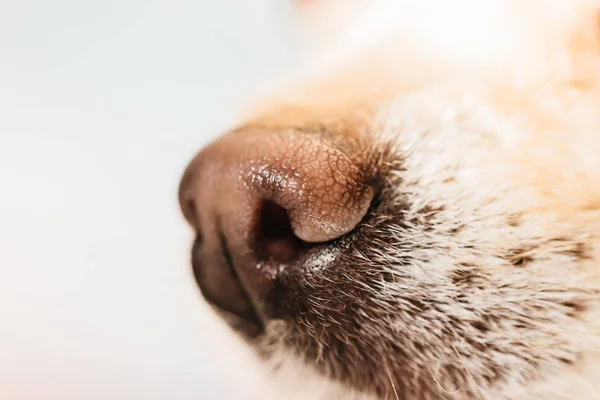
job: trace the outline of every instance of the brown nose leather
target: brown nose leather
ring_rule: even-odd
[[[238,304],[242,297],[251,302],[262,301],[275,272],[272,268],[261,268],[266,264],[277,264],[277,268],[282,268],[311,244],[331,241],[353,230],[366,214],[375,193],[363,173],[350,144],[321,134],[292,131],[276,132],[255,130],[234,132],[211,144],[197,155],[185,172],[180,189],[180,202],[184,215],[203,240],[198,241],[196,275],[205,295],[215,303],[237,303],[219,306],[239,315],[244,307]],[[237,296],[230,294],[235,280],[238,284]]]

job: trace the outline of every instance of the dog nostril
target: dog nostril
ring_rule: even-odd
[[[273,317],[272,311],[274,306],[271,294],[287,271],[298,275],[303,273],[302,263],[308,253],[351,232],[358,226],[368,211],[375,192],[376,175],[365,159],[364,150],[356,143],[339,138],[335,140],[325,135],[294,131],[281,132],[257,130],[233,132],[210,145],[197,155],[187,168],[180,185],[179,199],[184,216],[203,239],[197,243],[194,262],[194,270],[201,289],[207,299],[216,306],[258,326],[263,322]]]
[[[269,200],[264,200],[259,208],[257,222],[258,223],[255,244],[257,256],[264,261],[273,261],[281,263],[289,262],[294,259],[304,250],[310,247],[310,244],[299,239],[294,233],[287,210],[281,206]]]

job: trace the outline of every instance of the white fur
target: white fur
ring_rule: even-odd
[[[585,24],[600,8],[597,1],[438,0],[420,1],[381,0],[369,3],[362,12],[342,13],[332,26],[345,32],[330,43],[326,61],[318,61],[320,73],[329,73],[360,53],[394,37],[396,46],[386,46],[388,66],[399,75],[417,73],[403,67],[414,57],[444,66],[433,74],[435,80],[378,105],[377,118],[366,128],[379,144],[392,144],[393,151],[405,157],[396,196],[410,200],[405,220],[419,219],[425,206],[438,206],[443,210],[434,216],[431,231],[418,225],[386,227],[387,233],[396,235],[398,242],[366,255],[356,254],[357,263],[372,263],[373,269],[384,268],[391,274],[412,277],[370,289],[382,308],[396,306],[400,314],[402,295],[450,298],[457,293],[446,281],[459,265],[485,269],[495,282],[484,290],[467,293],[475,308],[453,306],[426,316],[427,322],[407,324],[407,316],[400,315],[388,329],[416,338],[441,334],[449,315],[459,319],[477,319],[483,310],[498,309],[507,317],[481,339],[505,349],[517,343],[538,360],[534,367],[515,355],[491,350],[486,355],[511,368],[512,374],[503,381],[488,385],[478,378],[489,368],[468,346],[461,348],[461,343],[433,343],[432,354],[422,353],[423,365],[433,370],[434,383],[453,399],[599,399],[600,324],[598,223],[581,224],[578,218],[594,219],[592,213],[564,219],[559,212],[530,212],[545,207],[548,193],[537,188],[523,163],[524,149],[531,149],[532,171],[546,161],[549,174],[564,179],[547,189],[581,193],[586,182],[600,182],[600,160],[589,148],[599,148],[600,115],[594,101],[582,94],[583,106],[554,83],[581,77],[580,61],[569,52],[572,35],[585,30]],[[301,357],[276,341],[274,360],[285,365],[279,376],[294,377],[314,391],[302,398],[369,398],[357,392],[339,394],[340,385],[323,383],[323,378],[315,377],[315,385],[304,383],[308,373]],[[496,107],[495,99],[506,90],[517,100],[523,98],[535,102],[533,109],[509,111]],[[588,300],[590,308],[581,318],[569,318],[558,305],[580,296]],[[543,141],[531,127],[531,111],[557,118],[555,127],[545,132]],[[434,373],[446,363],[455,363],[471,377],[455,388],[452,378]],[[521,247],[532,260],[525,269],[515,268],[510,261],[511,251]],[[524,333],[511,318],[520,313],[536,328]],[[584,244],[592,256],[585,262],[567,252]],[[573,154],[568,166],[550,165],[556,153]],[[269,337],[286,337],[285,328],[271,325]],[[582,355],[572,366],[557,364],[556,359]],[[431,293],[423,293],[422,282],[432,283]],[[407,256],[413,260],[410,265],[397,264]],[[509,223],[513,215],[524,218],[517,224]],[[580,133],[569,140],[564,139],[574,132]],[[460,226],[458,234],[447,233]],[[353,2],[359,11],[362,4]]]

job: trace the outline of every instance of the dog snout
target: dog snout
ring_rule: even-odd
[[[240,130],[225,136],[202,150],[189,165],[182,179],[180,189],[180,204],[184,215],[198,235],[193,252],[193,265],[196,278],[205,298],[218,308],[245,320],[260,328],[269,317],[272,286],[279,274],[289,268],[295,268],[299,260],[312,248],[331,242],[355,229],[367,212],[374,195],[374,189],[350,144],[339,138],[333,140],[321,134],[299,131],[278,132],[255,130]]]

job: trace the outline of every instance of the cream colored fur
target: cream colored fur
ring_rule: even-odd
[[[411,242],[434,244],[410,252],[417,265],[411,272],[415,280],[441,280],[459,265],[475,265],[484,269],[498,281],[515,288],[522,277],[520,262],[526,263],[529,285],[539,277],[539,285],[500,293],[494,289],[468,294],[483,307],[501,298],[507,308],[525,303],[548,305],[538,294],[546,289],[567,301],[582,297],[590,306],[574,319],[549,308],[526,316],[535,327],[525,337],[509,323],[498,322],[502,335],[494,341],[516,340],[541,360],[535,367],[518,360],[502,360],[513,365],[514,376],[498,384],[483,385],[475,379],[484,367],[476,358],[461,358],[461,349],[453,348],[448,359],[430,359],[428,369],[453,359],[474,379],[456,387],[442,377],[434,383],[453,399],[600,399],[600,74],[600,2],[588,0],[432,0],[324,1],[309,6],[302,15],[318,45],[305,69],[286,90],[265,102],[264,110],[256,118],[276,125],[293,121],[346,121],[359,130],[359,135],[407,156],[397,194],[411,199],[407,217],[417,218],[422,207],[434,204],[444,211],[435,216],[432,231],[410,230]],[[291,349],[272,343],[275,353],[272,362],[284,365],[276,379],[282,383],[282,397],[335,399],[372,398],[321,377]],[[384,303],[398,295],[399,285],[394,283],[372,291]],[[430,335],[436,323],[459,309],[432,316],[426,331],[410,334]],[[379,256],[381,264],[404,256],[392,246]],[[563,365],[553,363],[562,351],[582,356]],[[274,324],[268,328],[273,337],[284,336],[285,328]],[[437,273],[418,276],[421,262]],[[451,295],[441,284],[436,286],[440,296]],[[522,378],[535,370],[540,376],[532,380]],[[516,244],[523,254],[511,254]],[[497,258],[501,253],[514,264]]]

